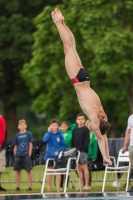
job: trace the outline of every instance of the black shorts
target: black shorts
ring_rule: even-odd
[[[54,165],[54,160],[49,160],[48,165],[48,167],[53,167]]]
[[[86,69],[84,68],[80,68],[80,69],[77,75],[74,79],[71,79],[71,81],[73,84],[79,82],[90,81],[90,78],[88,73]]]
[[[25,171],[30,171],[32,168],[31,157],[29,156],[19,157],[15,156],[14,161],[14,169],[15,171],[19,171],[23,169],[27,170]]]

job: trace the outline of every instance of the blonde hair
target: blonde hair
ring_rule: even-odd
[[[22,123],[25,123],[27,126],[26,120],[22,119],[20,121],[19,119],[18,125]]]

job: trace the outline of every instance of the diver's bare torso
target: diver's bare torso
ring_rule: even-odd
[[[95,115],[96,115],[101,119],[105,119],[106,121],[106,115],[102,107],[100,99],[93,89],[90,87],[90,83],[89,81],[85,81],[83,82],[79,82],[74,84],[75,89],[77,94],[79,103],[83,111],[91,121],[91,118]]]

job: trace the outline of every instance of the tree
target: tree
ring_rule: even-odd
[[[48,5],[49,1],[38,0],[34,1],[30,0],[26,1],[26,0],[20,1],[22,0],[13,0],[9,1],[5,0],[0,0],[1,13],[0,14],[0,22],[1,26],[0,35],[0,76],[1,84],[0,95],[0,99],[3,103],[3,107],[7,124],[8,135],[8,139],[12,139],[17,129],[17,123],[16,114],[17,106],[20,105],[29,104],[32,99],[24,80],[22,78],[20,72],[24,63],[28,61],[31,57],[31,50],[33,41],[31,35],[35,28],[33,24],[33,18],[41,11],[43,6]],[[51,4],[59,2],[56,0]]]
[[[130,0],[124,0],[111,1],[101,0],[93,1],[89,0],[79,1],[72,0],[68,2],[65,0],[63,5],[58,6],[62,11],[65,17],[67,24],[73,32],[75,36],[77,45],[77,50],[80,56],[84,66],[89,72],[91,79],[91,85],[100,97],[104,108],[112,125],[112,135],[114,130],[119,131],[126,126],[127,118],[131,111],[133,112],[133,62],[133,38],[132,29],[133,7],[133,2]],[[27,83],[30,88],[30,92],[38,97],[33,101],[32,110],[37,113],[46,112],[49,117],[58,116],[59,114],[59,119],[64,120],[70,120],[77,112],[81,111],[77,101],[77,98],[75,92],[65,71],[64,64],[64,58],[62,44],[57,30],[51,19],[50,13],[53,7],[48,6],[36,17],[34,21],[37,29],[33,35],[34,41],[32,59],[26,64],[24,66],[22,73],[25,78]],[[33,87],[33,82],[36,85]]]

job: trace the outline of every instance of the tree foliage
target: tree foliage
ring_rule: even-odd
[[[97,92],[101,99],[104,108],[112,125],[112,131],[118,129],[119,131],[126,126],[128,116],[133,110],[133,39],[133,27],[132,23],[133,13],[133,4],[132,0],[111,0],[113,1],[99,0],[95,1],[89,0],[80,1],[76,0],[70,0],[69,2],[65,0],[61,5],[56,5],[64,14],[66,23],[75,35],[77,46],[77,50],[80,56],[84,66],[89,72],[91,79],[91,87]],[[32,94],[36,95],[36,97],[32,104],[33,111],[37,113],[45,112],[50,118],[57,115],[60,120],[69,120],[81,110],[77,101],[76,94],[65,71],[63,49],[58,32],[52,21],[50,14],[54,7],[48,6],[35,18],[34,22],[37,29],[33,35],[34,41],[32,58],[29,62],[25,64],[22,73],[29,87]]]

